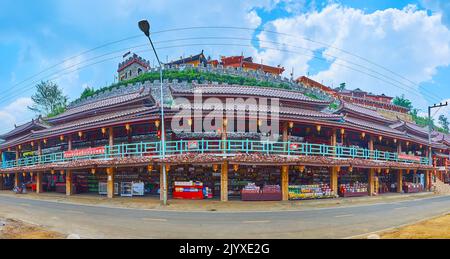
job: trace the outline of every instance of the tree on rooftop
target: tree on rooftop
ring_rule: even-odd
[[[410,110],[413,108],[412,103],[411,101],[405,98],[404,93],[401,97],[398,96],[393,99],[393,104],[399,106],[406,108]]]
[[[443,115],[440,115],[438,121],[439,119],[439,124],[440,124],[445,133],[449,133],[449,122],[447,117]]]
[[[60,113],[64,112],[66,107],[68,98],[63,93],[59,86],[53,82],[49,81],[43,81],[36,85],[36,93],[31,97],[34,102],[32,106],[28,106],[29,109],[45,117],[50,117],[55,116]]]
[[[346,89],[346,83],[344,82],[342,83],[341,83],[339,87],[339,91],[342,91]]]
[[[84,99],[95,94],[95,92],[94,88],[88,87],[86,87],[82,93],[80,98],[83,99]]]

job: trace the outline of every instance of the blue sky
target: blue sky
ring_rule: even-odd
[[[346,82],[349,88],[360,88],[377,93],[392,95],[405,94],[419,108],[425,110],[426,105],[450,99],[450,28],[450,4],[443,0],[368,0],[314,1],[296,0],[256,0],[242,1],[234,0],[212,1],[155,0],[151,1],[127,0],[106,1],[68,0],[63,1],[53,0],[30,1],[26,0],[1,0],[0,5],[0,128],[0,133],[10,130],[16,124],[23,123],[36,116],[25,108],[30,103],[36,81],[52,79],[62,87],[70,99],[76,99],[86,86],[97,88],[113,83],[121,54],[131,50],[137,51],[154,63],[154,58],[146,47],[132,48],[146,43],[145,38],[138,37],[79,55],[85,51],[107,43],[139,35],[136,23],[143,18],[151,19],[153,32],[176,28],[214,26],[225,26],[261,29],[257,31],[209,28],[174,31],[154,34],[153,38],[164,61],[199,53],[202,49],[214,58],[224,55],[235,55],[243,53],[273,65],[284,65],[289,74],[294,69],[295,76],[310,74],[313,78],[331,86]],[[442,109],[439,113],[450,115],[450,109]],[[278,34],[266,32],[275,30]]]

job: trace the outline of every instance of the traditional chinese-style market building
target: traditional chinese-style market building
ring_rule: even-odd
[[[377,99],[372,96],[340,94],[308,85],[318,83],[306,77],[296,82],[281,77],[282,68],[263,65],[250,70],[252,60],[241,57],[222,58],[221,62],[209,62],[203,54],[165,66],[165,70],[174,72],[187,69],[218,75],[230,75],[263,81],[267,86],[239,85],[213,82],[164,80],[164,103],[159,102],[159,81],[144,81],[133,84],[122,84],[71,104],[64,113],[51,118],[39,118],[0,136],[1,141],[0,189],[8,190],[23,183],[37,193],[56,192],[68,195],[87,194],[113,196],[160,196],[163,181],[162,168],[166,167],[168,196],[175,199],[219,199],[226,202],[230,199],[255,200],[289,200],[379,195],[390,192],[414,192],[429,191],[434,177],[443,180],[448,176],[448,162],[450,147],[450,136],[433,131],[431,146],[428,141],[428,132],[410,121],[391,115],[407,112],[392,106],[388,97]],[[261,128],[269,126],[260,117],[261,107],[258,102],[262,98],[278,101],[278,109],[269,111],[270,115],[277,115],[278,123],[270,122],[279,134],[274,139],[267,139]],[[119,74],[126,70],[136,79],[135,73],[157,73],[144,59],[134,55],[119,66]],[[213,128],[208,130],[198,129],[198,121],[205,121],[213,110],[220,113],[220,119],[214,119]],[[249,101],[243,106],[235,105],[232,110],[228,106],[204,105],[210,99],[216,105],[237,98]],[[161,104],[165,109],[165,132],[161,132]],[[180,109],[189,116],[187,120],[179,120]],[[181,132],[173,128],[181,125],[185,131]],[[332,102],[337,102],[337,108],[330,109]],[[167,156],[161,157],[163,145]],[[167,142],[160,141],[163,133]],[[187,104],[178,100],[192,101]],[[226,115],[232,112],[232,119]]]

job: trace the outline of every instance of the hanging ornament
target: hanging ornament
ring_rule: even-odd
[[[155,123],[156,128],[159,128],[160,124],[160,121],[158,120],[156,120]]]
[[[91,169],[91,174],[94,175],[96,174],[96,169],[94,168]]]
[[[353,166],[350,166],[348,169],[348,170],[351,174],[353,171]]]
[[[64,141],[64,135],[61,135],[60,138],[59,138],[61,142]]]
[[[289,127],[291,130],[294,126],[294,122],[289,122]]]
[[[321,129],[321,125],[317,125],[316,128],[317,131],[320,135]]]
[[[234,166],[233,164],[233,169],[236,173],[239,169],[239,166],[240,165],[236,164]]]
[[[298,168],[300,173],[304,173],[305,171],[305,166],[304,165],[300,165]]]
[[[218,171],[218,166],[219,165],[215,164],[213,166],[213,171],[216,172]]]

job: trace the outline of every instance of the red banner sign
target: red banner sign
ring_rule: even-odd
[[[398,157],[400,159],[414,161],[420,162],[421,160],[421,158],[417,156],[403,154],[399,154]]]
[[[91,148],[75,150],[68,151],[64,152],[64,158],[68,158],[85,156],[96,155],[105,154],[105,147],[97,147],[95,148]]]

